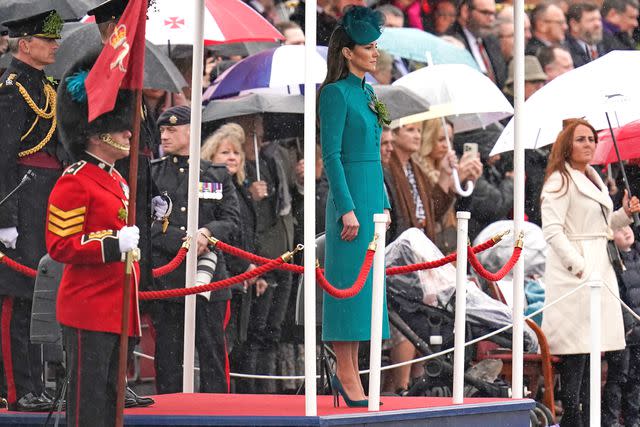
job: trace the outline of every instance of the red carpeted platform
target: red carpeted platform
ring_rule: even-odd
[[[344,425],[435,426],[460,427],[464,426],[529,427],[529,411],[534,405],[533,400],[487,399],[481,398],[467,399],[463,405],[453,405],[451,398],[401,397],[382,397],[381,412],[369,413],[366,408],[333,407],[333,396],[318,396],[318,417],[305,417],[305,396],[277,395],[176,394],[153,396],[157,403],[150,407],[125,410],[125,425],[187,426],[200,425],[223,426],[268,426],[319,426]],[[29,426],[42,425],[47,414],[29,414],[12,412],[0,411],[0,425],[16,425]]]

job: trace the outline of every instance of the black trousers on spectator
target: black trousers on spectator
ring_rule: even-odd
[[[559,368],[561,384],[561,398],[563,406],[563,413],[560,425],[562,427],[585,427],[589,426],[589,396],[590,392],[589,373],[589,354],[575,354],[573,355],[563,355]]]
[[[640,346],[629,346],[625,349],[620,351],[607,352],[605,356],[608,365],[607,374],[607,380],[602,395],[602,425],[611,426],[620,421],[621,414],[624,419],[624,426],[631,426],[640,424]]]
[[[0,330],[4,379],[5,380],[7,401],[10,409],[15,409],[16,401],[30,392],[37,396],[44,392],[42,361],[42,345],[30,344],[30,328],[32,301],[31,299],[10,296],[1,296]]]
[[[67,394],[66,421],[68,426],[73,427],[77,426],[110,427],[115,425],[116,411],[119,347],[119,335],[111,333],[85,330],[63,326],[63,337],[66,354],[67,369],[70,373]],[[135,343],[131,338],[128,344],[130,348]]]
[[[229,318],[229,301],[209,301],[199,294],[196,298],[196,319],[195,344],[198,355],[200,371],[200,392],[209,393],[229,393],[229,365],[226,348],[225,328]],[[159,394],[177,393],[183,391],[184,312],[184,303],[169,301],[159,301],[154,311],[153,320],[156,333],[155,362],[156,376],[156,387]]]
[[[289,303],[289,298],[291,291],[291,276],[288,272],[276,271],[276,285],[271,284],[262,296],[253,298],[249,326],[248,324],[247,339],[240,354],[239,368],[242,373],[266,375],[275,375],[276,357],[277,347],[282,335],[282,327]],[[244,379],[238,382],[237,391],[241,393],[275,393],[275,383],[271,380],[260,380]]]

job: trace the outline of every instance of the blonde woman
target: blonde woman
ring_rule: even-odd
[[[450,149],[447,140],[447,132],[451,141],[453,137],[453,123],[445,121],[447,127],[446,133],[440,118],[423,122],[420,149],[412,155],[412,159],[420,168],[432,186],[445,182],[441,174],[450,174],[450,168],[447,162],[447,158],[454,155]],[[455,223],[455,207],[452,203],[440,219],[434,219],[434,242],[443,253],[451,253],[455,248],[456,240]],[[470,180],[475,182],[482,174],[482,164],[477,156],[464,156],[459,160],[458,169],[461,182]],[[453,180],[449,178],[450,192],[454,192]]]

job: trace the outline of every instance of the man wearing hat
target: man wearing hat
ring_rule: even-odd
[[[165,224],[154,222],[152,227],[153,262],[156,266],[163,265],[170,261],[178,251],[186,236],[188,213],[187,207],[189,180],[190,107],[176,106],[165,111],[158,119],[162,147],[166,156],[152,161],[151,168],[153,180],[160,191],[167,193],[174,203],[172,213]],[[225,166],[200,160],[198,231],[191,248],[198,252],[198,284],[204,284],[227,277],[226,267],[222,253],[209,251],[207,237],[213,236],[225,242],[236,233],[239,222],[239,205],[234,186]],[[196,344],[200,365],[200,392],[229,393],[228,368],[225,339],[225,321],[228,317],[230,290],[226,288],[215,292],[197,295],[196,312]],[[157,393],[173,393],[182,391],[184,316],[184,298],[159,300],[154,315],[154,324],[156,331],[155,368]],[[185,287],[185,268],[183,264],[174,271],[155,280],[156,287],[161,290]]]
[[[524,79],[525,81],[524,96],[526,100],[537,91],[544,86],[548,77],[543,70],[536,56],[526,55],[525,58],[525,74]],[[503,91],[513,106],[514,98],[514,61],[511,61],[508,68],[509,76],[505,84]]]
[[[151,254],[151,242],[150,231],[152,216],[152,205],[157,205],[158,201],[162,199],[153,184],[150,172],[150,161],[159,143],[159,136],[155,122],[155,118],[150,116],[149,110],[146,106],[143,98],[143,109],[139,140],[140,144],[138,162],[137,202],[136,209],[136,224],[141,231],[139,246],[142,253]],[[102,43],[105,44],[115,29],[118,21],[124,12],[129,0],[107,0],[86,13],[90,16],[93,16],[100,32]],[[150,257],[144,257],[140,262],[140,288],[144,290],[153,289],[153,280]],[[136,395],[131,388],[127,387],[125,407],[147,406],[154,403],[153,399]],[[129,178],[129,159],[123,159],[116,162],[115,167],[124,177]],[[144,312],[146,307],[151,306],[155,302],[147,302],[142,308]],[[156,200],[152,201],[155,196]]]
[[[27,171],[33,170],[35,178],[0,207],[0,247],[10,258],[35,269],[46,250],[43,239],[45,232],[44,218],[49,193],[62,171],[62,162],[66,156],[57,139],[56,89],[43,72],[45,66],[54,63],[63,21],[54,9],[35,15],[3,23],[8,30],[9,49],[13,57],[10,66],[0,79],[0,198],[4,198],[19,184]],[[11,345],[3,345],[2,352],[9,409],[25,411],[48,410],[52,402],[43,390],[41,348],[29,344],[29,328],[34,280],[0,265],[0,295],[2,299],[2,312],[0,329],[3,341]]]
[[[69,376],[66,417],[68,426],[113,426],[115,422],[118,373],[119,339],[121,325],[125,256],[127,252],[136,251],[140,233],[136,226],[127,226],[129,199],[129,188],[126,181],[114,167],[115,161],[127,157],[129,153],[134,103],[133,91],[120,90],[113,110],[88,123],[87,98],[84,81],[98,56],[93,53],[73,64],[61,81],[58,93],[58,110],[66,113],[60,117],[59,131],[62,142],[77,162],[68,167],[55,185],[49,198],[46,217],[46,245],[51,258],[65,265],[57,297],[56,316],[63,329],[63,339]],[[139,272],[138,263],[133,263],[129,308],[129,337],[140,336],[140,327],[137,292]]]

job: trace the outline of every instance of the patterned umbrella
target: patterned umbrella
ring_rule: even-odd
[[[205,0],[204,35],[205,44],[216,44],[255,41],[271,41],[282,40],[283,36],[266,20],[252,8],[240,0]],[[149,8],[146,35],[147,40],[160,45],[170,43],[171,45],[182,44],[193,45],[193,30],[195,21],[193,0],[156,0],[155,5]]]
[[[219,76],[211,87],[203,94],[203,101],[233,96],[244,92],[269,88],[278,93],[285,94],[301,94],[300,86],[304,84],[305,47],[298,45],[288,45],[266,50],[245,58]],[[314,81],[319,84],[324,80],[326,73],[326,61],[319,52],[313,58]]]

